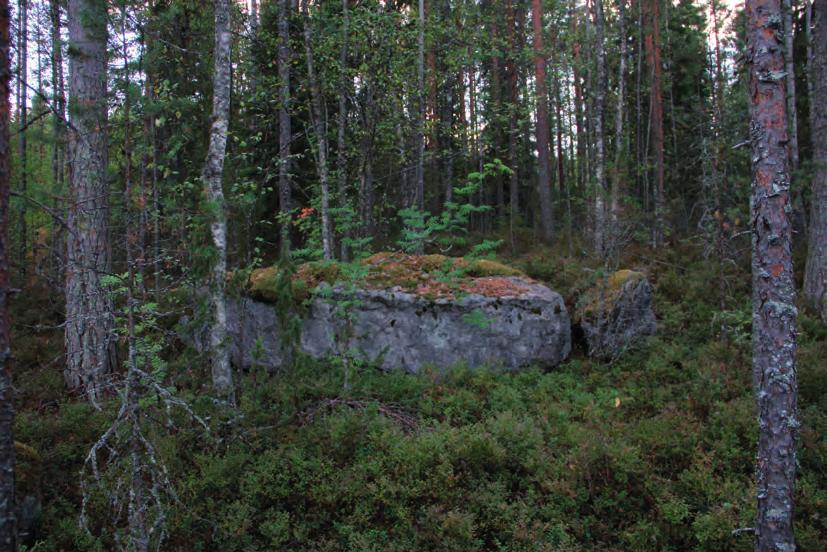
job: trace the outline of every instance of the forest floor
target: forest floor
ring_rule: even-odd
[[[572,358],[559,367],[510,373],[439,366],[414,377],[357,365],[345,390],[341,365],[300,361],[294,369],[274,374],[255,371],[240,376],[239,408],[231,411],[209,401],[209,364],[181,344],[167,344],[167,378],[178,394],[210,422],[209,435],[184,414],[148,430],[168,471],[179,501],[168,501],[166,550],[457,550],[704,550],[753,550],[749,533],[733,536],[733,530],[751,526],[755,510],[753,471],[757,433],[751,392],[749,271],[746,264],[727,268],[727,311],[720,312],[717,294],[717,264],[689,243],[657,252],[637,250],[623,267],[644,271],[653,283],[659,334],[611,363],[590,360],[576,343]],[[29,550],[109,550],[112,546],[111,526],[120,523],[104,489],[93,489],[87,513],[94,538],[79,530],[81,467],[90,446],[110,424],[116,401],[98,412],[82,402],[65,398],[60,372],[62,339],[60,296],[32,284],[19,295],[14,312],[16,376],[19,404],[17,427],[21,493],[39,497],[42,507]],[[796,512],[797,539],[802,552],[827,549],[827,326],[803,312],[798,332],[801,427]],[[569,298],[589,280],[596,266],[540,251],[507,260]],[[720,326],[727,326],[727,340],[720,340]]]

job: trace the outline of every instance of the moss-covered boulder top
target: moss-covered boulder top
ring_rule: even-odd
[[[521,271],[493,260],[481,259],[470,260],[435,254],[416,256],[393,252],[382,252],[373,255],[354,265],[344,265],[334,262],[309,262],[298,267],[291,281],[293,294],[296,299],[306,299],[311,291],[323,283],[334,284],[348,282],[365,289],[396,289],[428,299],[450,299],[462,294],[474,294],[490,297],[510,297],[519,296],[527,290],[515,277],[522,279],[527,283],[534,282]],[[267,302],[275,301],[283,284],[278,267],[270,267],[253,270],[246,284],[246,291],[252,298]]]

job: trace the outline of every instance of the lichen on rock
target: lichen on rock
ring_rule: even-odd
[[[577,302],[573,315],[575,325],[579,326],[587,345],[589,355],[604,358],[614,358],[624,350],[639,342],[643,337],[654,335],[657,325],[652,306],[652,291],[646,276],[642,273],[630,270],[619,270],[602,279],[584,293]]]

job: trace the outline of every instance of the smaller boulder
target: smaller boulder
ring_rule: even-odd
[[[606,359],[616,358],[619,354],[645,337],[655,335],[657,326],[655,315],[652,309],[652,289],[644,274],[630,270],[620,270],[603,279],[584,293],[578,301],[574,311],[574,322],[580,329],[586,342],[589,355]]]

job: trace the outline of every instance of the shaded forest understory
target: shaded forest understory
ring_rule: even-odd
[[[827,0],[572,0],[0,0],[0,551],[273,550],[822,551],[827,545]]]
[[[254,370],[239,376],[238,410],[217,406],[210,399],[209,361],[179,343],[165,352],[168,381],[208,424],[209,432],[182,412],[150,424],[158,456],[168,467],[178,500],[169,501],[167,550],[212,550],[752,550],[752,538],[731,531],[751,525],[754,515],[755,406],[750,384],[750,307],[747,265],[730,268],[726,276],[734,309],[721,312],[709,285],[717,279],[717,265],[704,258],[697,244],[684,242],[656,253],[642,248],[629,252],[628,266],[646,272],[653,283],[659,335],[609,364],[588,359],[577,341],[571,359],[557,368],[508,373],[437,366],[418,376],[382,372],[370,366],[357,367],[345,392],[341,366],[309,361],[277,374]],[[86,401],[66,399],[59,363],[62,347],[61,300],[31,286],[16,299],[18,371],[15,376],[21,403],[16,426],[21,494],[39,496],[43,510],[32,537],[33,550],[110,550],[111,536],[91,540],[79,527],[81,467],[90,447],[110,424],[116,403],[97,413]],[[805,314],[799,320],[799,363],[801,423],[796,521],[799,550],[816,551],[827,548],[827,326]],[[595,278],[596,264],[540,250],[506,261],[560,291],[567,298]],[[92,534],[100,534],[95,520],[111,521],[110,494],[101,486],[87,505]],[[720,324],[728,326],[728,340],[720,340]]]

